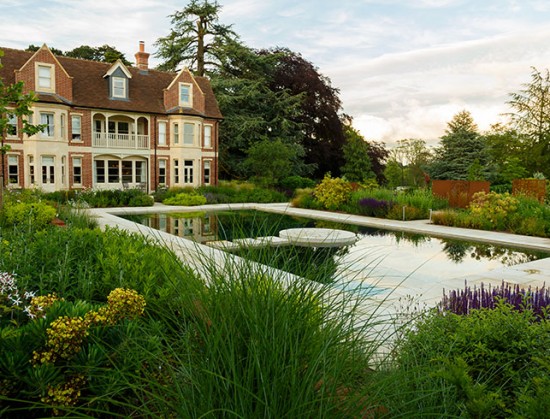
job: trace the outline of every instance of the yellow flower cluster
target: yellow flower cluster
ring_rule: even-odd
[[[33,359],[36,363],[53,363],[60,359],[68,359],[80,352],[83,341],[88,335],[88,331],[89,323],[81,317],[73,317],[63,316],[53,321],[47,331],[47,340],[46,345],[48,349],[42,352],[34,352]]]
[[[474,194],[472,202],[470,204],[470,210],[473,215],[484,218],[489,221],[492,225],[496,226],[500,223],[505,223],[508,216],[516,211],[519,201],[514,197],[507,193],[501,194],[494,192],[487,194],[484,192],[479,192]]]
[[[89,333],[89,327],[96,325],[113,325],[125,318],[134,319],[143,314],[146,303],[144,298],[134,290],[118,288],[109,293],[107,306],[102,307],[95,311],[88,312],[84,317],[61,317],[53,321],[47,331],[46,351],[33,353],[33,363],[54,363],[60,359],[67,360],[80,352],[82,343]],[[43,298],[54,298],[50,296]]]
[[[134,289],[115,288],[108,296],[108,305],[106,308],[106,316],[112,321],[116,322],[125,318],[132,319],[136,318],[142,315],[144,311],[146,303],[144,298],[138,294]]]
[[[54,294],[50,294],[43,296],[36,296],[31,299],[28,309],[29,316],[32,318],[39,317],[45,317],[45,311],[53,305],[57,301],[64,301],[64,299],[58,297]]]
[[[72,377],[64,383],[56,386],[48,386],[47,396],[41,398],[41,401],[50,405],[60,407],[70,407],[76,405],[81,393],[81,389],[85,383],[85,379],[83,375],[78,375]],[[60,415],[61,413],[58,408],[54,409],[54,414]]]

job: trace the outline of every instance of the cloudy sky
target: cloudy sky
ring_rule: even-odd
[[[333,86],[339,88],[345,112],[354,118],[354,124],[368,140],[384,141],[388,146],[403,138],[421,138],[433,145],[444,132],[447,123],[459,110],[469,110],[482,131],[504,118],[500,115],[507,111],[508,94],[519,90],[530,78],[531,66],[543,71],[550,66],[550,0],[240,0],[218,0],[223,7],[220,19],[222,23],[229,24],[247,45],[254,48],[285,47],[300,53],[319,68],[320,72],[330,78]],[[94,46],[107,44],[117,47],[132,61],[140,40],[145,41],[147,51],[154,53],[154,42],[170,30],[170,14],[186,6],[187,0],[0,0],[0,46],[25,49],[29,44],[43,44],[67,51],[83,44]]]

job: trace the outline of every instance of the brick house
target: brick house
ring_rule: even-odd
[[[0,76],[5,84],[23,81],[25,93],[34,91],[38,99],[33,105],[32,123],[46,125],[42,132],[32,137],[22,133],[22,121],[14,118],[9,126],[6,141],[12,148],[6,155],[4,176],[8,178],[10,187],[19,188],[37,187],[47,191],[89,188],[98,189],[118,189],[138,187],[151,192],[159,186],[195,186],[218,183],[218,127],[222,117],[210,84],[206,78],[194,76],[187,68],[175,74],[148,69],[148,54],[144,50],[144,44],[140,41],[135,67],[127,67],[120,60],[112,64],[57,56],[45,45],[34,53],[0,47],[4,54],[1,60]]]

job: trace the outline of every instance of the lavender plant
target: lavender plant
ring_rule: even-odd
[[[391,201],[383,200],[379,200],[375,198],[369,197],[358,199],[359,213],[362,215],[377,217],[385,217],[393,204]]]
[[[441,310],[450,312],[462,315],[469,314],[471,310],[485,308],[494,309],[500,301],[510,304],[514,309],[520,311],[531,310],[539,320],[548,318],[548,311],[550,307],[550,289],[544,285],[540,287],[535,287],[534,289],[530,286],[526,289],[517,284],[510,284],[503,281],[501,285],[493,287],[482,284],[478,288],[469,286],[465,282],[465,288],[461,290],[444,291],[444,295],[440,306]]]

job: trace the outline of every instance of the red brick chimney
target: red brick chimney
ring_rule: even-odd
[[[136,61],[136,65],[138,69],[144,71],[148,71],[148,59],[150,55],[150,54],[145,52],[144,41],[140,41],[139,44],[139,50],[135,55]]]

